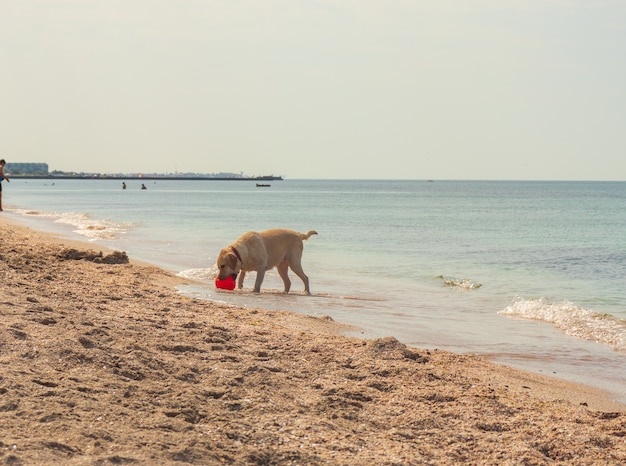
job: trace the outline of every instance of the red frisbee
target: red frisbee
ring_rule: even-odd
[[[218,278],[215,279],[215,284],[218,289],[234,290],[236,285],[235,278],[231,275],[225,279],[221,280]]]

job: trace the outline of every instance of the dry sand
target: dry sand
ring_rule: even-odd
[[[158,268],[126,260],[125,253],[90,253],[91,245],[59,240],[0,220],[0,275],[0,462],[7,464],[239,464],[266,465],[317,464],[372,465],[451,464],[626,464],[626,407],[612,402],[600,391],[496,365],[476,356],[409,348],[392,338],[365,340],[341,336],[342,326],[329,320],[290,313],[237,308],[186,298],[176,292],[177,278]]]

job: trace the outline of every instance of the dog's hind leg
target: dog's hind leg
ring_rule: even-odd
[[[309,280],[307,276],[304,272],[300,264],[301,263],[290,263],[289,266],[294,273],[303,281],[304,285],[304,289],[307,295],[310,295]]]
[[[284,292],[286,293],[290,292],[291,282],[288,276],[288,269],[289,265],[286,259],[284,261],[277,265],[277,270],[284,283]]]

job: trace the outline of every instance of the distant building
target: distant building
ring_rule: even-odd
[[[6,172],[11,175],[40,175],[49,175],[49,168],[47,163],[13,163],[7,162],[5,168]]]

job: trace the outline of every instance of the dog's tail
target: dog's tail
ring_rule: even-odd
[[[307,234],[301,234],[303,240],[307,240],[310,236],[319,234],[315,231],[313,230],[311,230],[306,233]]]

